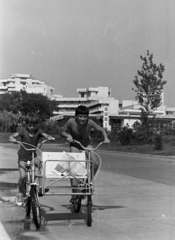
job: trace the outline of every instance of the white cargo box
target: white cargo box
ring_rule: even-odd
[[[76,176],[76,178],[86,178],[87,173],[86,164],[85,159],[86,161],[85,152],[78,153],[60,152],[42,152],[43,169],[43,173],[46,179],[47,178],[59,178],[64,176],[71,177],[69,176],[73,177]]]

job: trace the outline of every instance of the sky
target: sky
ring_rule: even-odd
[[[131,89],[134,87],[133,81],[137,71],[141,69],[142,63],[140,56],[145,56],[147,51],[153,54],[153,60],[158,66],[161,62],[165,67],[164,78],[167,82],[164,88],[164,104],[169,107],[175,107],[175,13],[175,0],[59,0],[0,0],[0,79],[7,79],[11,74],[20,73],[29,74],[55,88],[55,94],[63,95],[65,97],[78,97],[77,88],[83,88],[103,86],[111,87],[112,91],[112,97],[119,100],[135,100],[136,93]]]

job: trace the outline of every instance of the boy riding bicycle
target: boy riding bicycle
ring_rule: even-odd
[[[104,142],[109,143],[110,141],[104,128],[103,128],[94,122],[93,120],[89,119],[89,110],[86,106],[82,105],[81,105],[76,108],[75,113],[75,118],[71,118],[68,120],[63,128],[61,135],[67,139],[67,140],[70,144],[70,152],[80,152],[83,150],[81,146],[77,143],[73,141],[75,140],[78,141],[85,147],[89,146],[90,142],[89,131],[90,129],[94,129],[100,131],[102,134],[104,138]],[[94,165],[94,176],[97,171],[99,166],[98,158],[96,156],[92,151],[90,154],[90,158]],[[71,179],[71,184],[72,188],[77,186],[77,180],[75,179]],[[72,196],[70,202],[74,202],[76,197],[77,196]],[[72,192],[76,192],[76,189],[72,189]],[[89,152],[85,151],[86,155],[86,157],[88,157],[87,153]]]
[[[21,127],[17,130],[18,131],[9,137],[9,141],[13,143],[17,143],[16,137],[21,137],[21,142],[24,142],[32,145],[37,146],[40,139],[40,138],[44,137],[48,139],[48,140],[52,140],[55,139],[51,136],[43,132],[43,130],[37,128],[37,125],[39,122],[37,115],[35,113],[31,112],[26,117],[26,127]],[[18,206],[20,206],[24,203],[25,193],[25,189],[26,169],[27,161],[32,159],[32,151],[28,151],[26,150],[21,146],[19,150],[18,151],[18,164],[19,172],[20,176],[19,177],[18,183],[19,193],[18,191],[16,202]],[[37,155],[35,151],[34,155],[35,159],[34,158],[35,170],[36,175],[41,166],[41,162]],[[27,150],[28,149],[32,148],[32,146],[26,145]]]

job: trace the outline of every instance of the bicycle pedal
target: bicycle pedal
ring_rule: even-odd
[[[25,220],[30,220],[30,215],[26,215],[25,218]]]

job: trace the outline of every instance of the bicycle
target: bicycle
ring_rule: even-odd
[[[25,186],[26,192],[25,201],[26,213],[26,217],[24,218],[29,219],[30,217],[31,210],[32,208],[33,217],[33,221],[37,229],[39,229],[41,225],[41,210],[39,202],[39,187],[38,178],[42,178],[44,176],[40,175],[35,175],[34,155],[34,152],[37,150],[41,152],[42,153],[40,149],[43,144],[49,140],[46,139],[40,143],[39,147],[37,147],[31,144],[23,142],[17,141],[17,144],[20,144],[24,149],[28,151],[32,151],[32,160],[28,160],[27,162],[26,169],[26,179]],[[26,144],[27,145],[33,148],[26,148]]]

